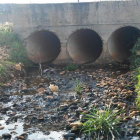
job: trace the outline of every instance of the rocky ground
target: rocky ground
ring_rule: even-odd
[[[79,140],[90,140],[87,136],[78,132],[73,129],[80,125],[79,122],[82,121],[82,112],[87,113],[92,107],[96,107],[100,110],[102,110],[112,102],[112,107],[114,108],[118,107],[126,112],[121,113],[118,117],[123,117],[123,123],[119,126],[125,131],[121,134],[122,136],[122,140],[138,140],[140,133],[140,113],[135,107],[134,102],[136,95],[134,91],[134,86],[132,80],[133,73],[127,69],[115,69],[111,64],[108,66],[102,67],[102,69],[89,66],[82,66],[75,71],[70,71],[66,70],[62,67],[50,67],[44,70],[43,77],[38,76],[38,70],[33,70],[27,75],[23,77],[15,78],[13,75],[13,79],[7,82],[4,87],[1,87],[0,100],[0,139],[27,140],[63,140],[61,139],[72,140],[76,139]],[[82,92],[75,94],[74,86],[76,79],[77,80],[83,83]],[[104,137],[99,139],[105,139]]]

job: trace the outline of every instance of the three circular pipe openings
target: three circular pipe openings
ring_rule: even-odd
[[[95,31],[88,29],[80,29],[71,34],[68,40],[67,45],[67,49],[69,53],[69,54],[73,60],[80,64],[85,63],[89,63],[94,61],[99,58],[102,52],[102,41],[100,37]],[[49,31],[43,30],[42,31],[38,31],[34,33],[27,38],[27,44],[26,46],[29,58],[35,63],[51,62],[55,60],[58,56],[61,50],[61,47],[59,38],[53,33]],[[118,62],[123,62],[127,61],[131,54],[130,51],[134,45],[138,37],[140,37],[140,33],[138,29],[130,26],[126,26],[126,27],[119,28],[119,29],[113,32],[108,41],[108,50],[113,59],[117,61]]]

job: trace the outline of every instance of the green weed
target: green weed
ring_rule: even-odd
[[[104,110],[101,112],[100,110],[93,108],[92,109],[89,113],[90,114],[82,114],[85,116],[84,120],[86,120],[82,125],[82,132],[87,133],[90,139],[91,137],[91,139],[95,138],[99,140],[100,140],[100,137],[103,136],[108,140],[116,138],[118,139],[120,136],[118,125],[120,122],[122,120],[117,118],[117,117],[120,113],[119,109],[117,112],[116,110],[116,112],[108,108]]]
[[[1,61],[0,64],[0,77],[4,76],[7,77],[8,77],[10,69],[11,71],[14,66],[16,64],[13,62],[5,61]]]
[[[137,96],[135,100],[136,106],[139,110],[140,108],[140,68],[138,68],[135,73],[135,74],[134,78],[137,83],[135,86],[135,91],[137,92]]]
[[[17,63],[21,62],[22,63],[27,67],[32,65],[32,62],[28,59],[26,50],[24,46],[23,47],[23,42],[19,39],[18,35],[13,32],[12,29],[6,28],[2,28],[0,31],[0,46],[2,47],[7,46],[9,49],[9,56],[8,61],[11,61]]]
[[[135,100],[136,105],[137,109],[140,109],[140,94],[138,94],[136,99]]]
[[[7,70],[6,66],[5,68],[4,65],[0,64],[0,76],[6,74]]]
[[[65,69],[70,71],[74,71],[77,70],[78,66],[77,68],[77,65],[73,64],[68,64],[70,65],[67,65]]]
[[[3,86],[5,85],[2,83],[0,83],[1,88]]]
[[[32,63],[28,58],[27,53],[24,46],[23,47],[22,42],[13,42],[13,44],[11,46],[11,50],[9,52],[9,56],[10,56],[8,60],[11,61],[16,62],[14,63],[19,63],[19,62],[23,63],[26,67],[28,67],[32,65]]]
[[[134,46],[131,50],[131,57],[128,59],[130,59],[131,67],[132,69],[140,67],[140,38],[138,38],[138,39]]]
[[[81,93],[83,87],[83,83],[81,82],[80,82],[77,78],[75,82],[73,79],[75,86],[75,92],[77,93]]]

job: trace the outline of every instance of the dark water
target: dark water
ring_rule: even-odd
[[[52,124],[51,128],[49,123],[49,131],[48,129],[48,125],[47,123],[43,124],[42,122],[38,123],[38,125],[30,123],[25,118],[28,116],[33,115],[34,112],[35,114],[34,105],[39,104],[36,106],[42,106],[46,104],[41,99],[41,97],[38,101],[34,96],[36,95],[36,90],[38,86],[41,82],[41,79],[38,72],[38,69],[34,69],[29,72],[27,76],[23,77],[22,76],[20,80],[17,80],[18,83],[22,83],[26,84],[28,88],[28,92],[21,92],[21,89],[16,89],[16,84],[11,88],[5,90],[4,92],[11,92],[15,91],[15,94],[10,96],[11,100],[7,102],[4,102],[0,105],[2,106],[9,109],[10,110],[6,111],[6,114],[4,115],[0,113],[0,122],[1,126],[4,126],[4,130],[0,130],[0,136],[5,133],[8,133],[12,135],[12,140],[13,140],[18,136],[24,133],[28,133],[28,139],[31,140],[61,140],[63,139],[62,135],[66,133],[61,127],[55,128],[55,126],[53,126],[53,122],[51,122]],[[106,75],[110,75],[110,77],[116,79],[119,75],[127,73],[129,70],[128,68],[122,69],[114,67],[105,67],[101,69],[102,68],[88,67],[88,66],[85,68],[81,68],[80,71],[83,71],[83,77],[85,77],[84,74],[85,73],[90,69],[95,73],[100,70],[100,71],[104,71],[102,76],[101,74],[100,77],[104,76],[104,72]],[[60,104],[69,103],[69,96],[74,96],[75,93],[72,81],[70,81],[65,84],[69,85],[66,88],[60,85],[61,91],[61,97]],[[21,105],[19,104],[23,104],[27,105],[27,109],[23,108],[25,110],[17,111],[16,114],[18,119],[15,121],[9,123],[8,120],[9,120],[11,116],[7,114],[13,111],[11,107],[15,104],[15,103]],[[46,74],[43,78],[45,81],[45,87],[48,87],[50,83],[56,80],[57,82],[57,76],[58,76],[58,80],[62,78],[57,75],[55,73],[50,76],[50,72],[49,74]],[[48,108],[51,110],[46,110],[47,115],[51,115],[58,112],[54,108],[58,105],[54,105],[54,107]],[[134,137],[130,140],[139,140],[139,138],[138,137]],[[61,126],[61,123],[57,122],[55,122],[56,124]],[[63,77],[67,82],[67,76]],[[87,80],[85,84],[92,82]],[[36,102],[34,103],[32,105],[32,102]],[[75,139],[80,140],[80,138]],[[79,78],[82,79],[82,76]]]

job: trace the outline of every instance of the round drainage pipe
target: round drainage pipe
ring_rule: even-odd
[[[100,37],[95,31],[88,29],[81,29],[71,34],[68,40],[67,45],[68,50],[69,54],[73,60],[77,62],[78,63],[82,64],[83,63],[87,63],[95,61],[100,55],[102,51],[102,41]]]
[[[140,38],[140,33],[138,29],[133,27],[127,26],[128,27],[123,27],[115,31],[110,37],[108,43],[108,48],[109,52],[113,59],[114,59],[118,62],[123,62],[128,61],[129,56],[130,58],[131,53],[130,51],[133,47],[138,38],[139,36]]]
[[[53,33],[49,31],[43,30],[42,31],[38,31],[32,34],[27,38],[27,42],[26,47],[29,59],[35,63],[51,62],[55,60],[59,54],[60,52],[60,42],[57,36]]]

